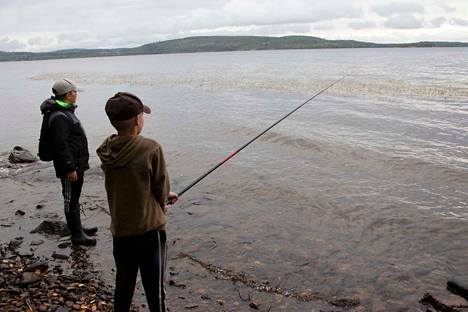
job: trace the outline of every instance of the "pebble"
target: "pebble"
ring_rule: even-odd
[[[63,268],[48,259],[40,258],[34,255],[30,257],[24,257],[16,249],[16,242],[22,242],[14,239],[12,244],[0,242],[0,311],[39,311],[56,312],[89,311],[112,312],[113,288],[100,280],[98,273],[94,274],[95,270],[85,251],[75,250],[72,263],[64,262]],[[28,304],[32,309],[28,310]],[[56,256],[60,254],[53,252]]]
[[[22,243],[24,241],[18,240],[12,240],[11,242],[10,240],[9,247],[11,249],[15,249],[19,247]]]
[[[39,261],[25,267],[24,271],[27,272],[32,272],[39,271],[43,272],[47,271],[48,267],[48,263],[45,261]]]
[[[66,223],[62,221],[48,220],[43,220],[37,227],[33,229],[30,233],[35,234],[33,233],[38,233],[50,235],[57,235],[62,237],[70,235],[70,233],[68,227]]]
[[[193,304],[185,306],[185,309],[193,309],[198,308],[198,305],[196,304]]]
[[[60,243],[58,246],[58,248],[63,249],[67,248],[71,246],[71,243],[70,242],[66,242],[64,243]]]
[[[69,259],[69,256],[57,253],[54,251],[52,255],[52,258],[57,259],[65,260]]]
[[[42,245],[44,242],[44,240],[40,239],[39,240],[35,240],[31,241],[30,246],[35,246]]]
[[[20,251],[18,254],[22,257],[30,257],[28,258],[35,256],[33,255],[35,254],[30,251]]]
[[[41,277],[35,273],[31,272],[23,272],[18,283],[18,284],[23,285],[27,285],[32,284],[42,279],[41,278]]]

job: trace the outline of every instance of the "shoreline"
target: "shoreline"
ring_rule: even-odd
[[[34,61],[41,60],[86,58],[97,57],[152,55],[193,53],[249,51],[266,51],[283,50],[350,49],[387,48],[467,48],[468,43],[447,41],[426,41],[403,43],[377,43],[352,40],[330,40],[317,37],[296,35],[282,37],[264,36],[196,36],[162,41],[144,44],[136,47],[126,48],[111,48],[71,49],[42,52],[30,52],[24,51],[14,52],[0,51],[0,62]]]
[[[46,220],[59,225],[64,224],[63,207],[59,183],[50,164],[40,162],[24,165],[0,166],[4,175],[0,179],[0,193],[2,197],[0,228],[2,232],[0,262],[15,270],[15,275],[7,275],[3,268],[0,283],[1,305],[10,300],[16,301],[13,311],[23,311],[35,304],[33,311],[94,311],[106,311],[112,298],[114,279],[114,266],[112,254],[112,237],[107,229],[109,220],[101,170],[95,166],[86,172],[81,202],[84,208],[83,225],[98,225],[97,247],[72,248],[69,237],[59,231],[48,234],[31,232]],[[224,249],[217,242],[229,241],[229,237],[220,236],[207,238],[199,245],[190,246],[191,237],[179,236],[177,220],[197,217],[188,209],[196,207],[200,211],[204,205],[211,205],[219,199],[214,194],[195,201],[183,201],[169,211],[168,244],[168,269],[166,273],[167,305],[171,311],[357,311],[385,311],[384,306],[369,306],[356,295],[342,297],[330,296],[313,289],[282,288],[280,281],[255,277],[256,271],[248,273],[235,266],[223,267],[222,263],[212,263],[212,250]],[[20,287],[17,273],[22,273],[27,266],[39,262],[47,262],[47,269],[40,272],[40,279],[30,284],[38,290],[31,292],[29,287]],[[85,288],[89,298],[96,298],[94,302],[78,299],[70,306],[71,300],[56,290],[57,283],[65,284],[64,280],[70,283],[64,288],[75,287],[79,295]],[[146,300],[139,276],[133,301],[134,311],[146,311]],[[461,306],[465,303],[461,298],[441,292],[434,295],[450,306]],[[32,298],[46,298],[44,287],[40,285],[48,285],[51,296],[50,302],[43,301],[38,305]],[[54,306],[55,298],[60,303],[60,296],[64,299],[62,305]],[[405,307],[412,310],[421,304],[415,301],[413,307]],[[15,296],[19,296],[24,301],[18,301]]]
[[[3,174],[0,180],[0,190],[3,200],[0,212],[0,228],[2,232],[2,238],[0,242],[1,262],[7,265],[13,264],[19,273],[27,266],[39,262],[47,262],[48,269],[40,273],[41,279],[31,285],[47,285],[54,290],[55,280],[66,279],[93,289],[89,294],[108,305],[101,303],[99,311],[107,311],[113,289],[114,269],[111,234],[107,229],[109,220],[102,176],[100,168],[92,168],[86,172],[81,202],[86,215],[82,216],[84,225],[98,225],[97,247],[73,247],[67,234],[67,229],[61,232],[60,227],[65,227],[59,183],[55,176],[51,163],[11,164],[6,167],[4,160],[1,164]],[[301,291],[282,289],[263,280],[257,280],[241,271],[225,268],[198,258],[185,250],[177,237],[169,231],[168,248],[168,268],[166,275],[167,304],[171,311],[248,311],[252,310],[267,311],[302,311],[303,307],[347,307],[355,311],[364,311],[357,298],[323,298],[310,290]],[[25,301],[33,295],[25,288],[20,288],[11,275],[8,279],[13,282],[0,286],[2,301],[14,301],[23,308],[38,304],[33,300]],[[134,311],[145,311],[146,300],[139,276],[133,300]],[[54,306],[55,300],[41,306],[44,311],[55,311],[55,307],[61,307],[74,311],[69,299],[64,301],[63,306]],[[83,311],[92,311],[94,302],[88,301],[79,301],[80,306],[87,307]],[[44,231],[32,231],[43,223],[54,224]],[[84,271],[91,275],[81,280]],[[98,288],[106,289],[100,297]],[[33,311],[42,311],[39,304]],[[209,255],[202,254],[204,259],[210,259]],[[23,297],[23,301],[19,300],[15,296]]]

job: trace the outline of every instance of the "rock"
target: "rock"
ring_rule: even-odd
[[[38,204],[37,206],[36,204],[36,209],[42,209],[44,206],[40,204]]]
[[[61,237],[70,235],[70,232],[66,223],[62,221],[59,221],[45,220],[37,227],[30,232],[31,233],[37,233],[53,235],[57,235],[61,236]]]
[[[46,213],[43,217],[43,218],[48,219],[57,219],[59,218],[59,214],[54,212],[50,212]]]
[[[27,272],[32,272],[39,271],[44,272],[48,270],[48,263],[45,261],[39,261],[37,262],[32,264],[26,267],[25,267],[24,271]]]
[[[63,274],[63,269],[61,265],[55,265],[53,269],[53,272],[59,274]]]
[[[38,161],[37,157],[33,156],[30,151],[27,150],[19,146],[15,146],[10,154],[8,160],[9,158],[10,163],[16,164],[19,163],[33,163]]]
[[[31,272],[23,272],[20,277],[20,279],[18,282],[18,284],[25,286],[36,282],[42,279],[41,278],[41,277],[35,273]]]
[[[211,300],[211,299],[208,295],[204,294],[202,296],[201,294],[201,299],[206,300]]]
[[[12,287],[3,291],[7,292],[6,293],[16,296],[21,294],[23,292],[19,289],[20,288]]]
[[[91,273],[87,274],[86,274],[82,276],[81,277],[81,282],[85,282],[87,283],[93,280],[94,279],[94,275]]]
[[[58,248],[63,249],[67,248],[71,246],[71,243],[69,242],[63,242],[65,243],[60,243],[58,246]]]
[[[52,255],[52,258],[57,259],[66,260],[70,257],[69,256],[61,254],[59,254],[54,251]]]
[[[10,240],[9,247],[11,249],[15,249],[19,247],[22,243],[24,241],[20,240],[12,240],[11,242]]]
[[[35,240],[31,241],[30,246],[38,246],[43,244],[44,242],[44,240],[38,239],[40,240]]]
[[[30,258],[34,256],[34,253],[30,251],[26,251],[22,250],[19,253],[18,251],[18,255],[22,257]]]
[[[360,304],[360,300],[357,298],[340,298],[342,299],[338,299],[330,300],[329,303],[335,306],[340,307],[354,307],[359,305]]]
[[[240,289],[238,292],[239,296],[242,301],[249,301],[251,296],[250,297],[250,292],[247,290]]]
[[[184,284],[179,284],[177,283],[173,280],[169,280],[169,283],[168,281],[169,286],[179,287],[180,288],[185,289],[186,287],[186,285]]]
[[[194,309],[198,308],[198,305],[196,304],[191,304],[186,306],[185,305],[185,309]]]
[[[258,310],[259,308],[257,304],[253,302],[250,302],[249,305],[250,308]]]
[[[25,212],[21,210],[17,210],[15,213],[15,215],[22,216],[26,215],[25,214]]]
[[[98,279],[98,275],[93,275],[94,270],[91,263],[87,263],[87,267],[79,270],[72,263],[63,263],[65,267],[73,269],[73,275],[64,275],[56,272],[63,271],[56,265],[49,273],[48,262],[38,258],[26,259],[15,251],[11,251],[8,244],[0,242],[0,311],[48,311],[53,312],[90,311],[100,311],[104,312],[112,310],[112,301],[113,295],[110,287]],[[87,260],[83,251],[83,257],[73,261],[81,262]],[[54,256],[58,258],[64,255]]]

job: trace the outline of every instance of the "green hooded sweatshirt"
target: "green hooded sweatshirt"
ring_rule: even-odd
[[[164,209],[169,193],[169,179],[161,146],[155,141],[139,135],[135,136],[122,136],[112,135],[105,140],[101,146],[96,151],[102,162],[101,166],[105,175],[105,185],[111,217],[110,229],[114,237],[123,237],[139,235],[157,229],[164,229],[165,221],[165,213]]]

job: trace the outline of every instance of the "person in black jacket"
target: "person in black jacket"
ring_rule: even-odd
[[[69,79],[62,79],[55,82],[52,88],[53,96],[42,103],[40,109],[44,115],[48,114],[48,127],[47,132],[51,143],[50,145],[56,176],[61,180],[65,214],[67,224],[71,233],[71,241],[75,245],[95,246],[96,240],[90,236],[96,234],[97,228],[83,228],[81,222],[79,201],[84,180],[84,172],[89,168],[88,159],[89,161],[88,145],[86,135],[79,121],[74,112],[76,108],[77,88],[75,84]]]

